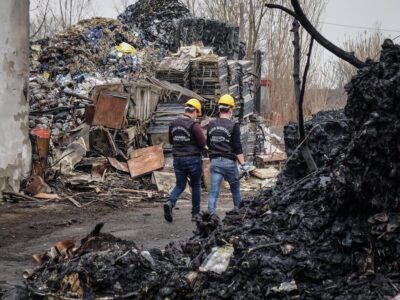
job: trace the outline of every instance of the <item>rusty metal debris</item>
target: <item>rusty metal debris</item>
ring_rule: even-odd
[[[121,129],[125,120],[125,116],[128,108],[128,94],[119,94],[115,93],[109,94],[101,92],[95,105],[95,109],[93,118],[92,125],[98,125],[114,129]]]

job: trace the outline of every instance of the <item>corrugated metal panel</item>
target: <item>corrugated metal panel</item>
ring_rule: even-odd
[[[129,112],[128,113],[129,118],[133,118],[142,122],[148,120],[151,116],[155,109],[159,101],[160,96],[162,92],[161,88],[143,81],[139,81],[141,82],[134,83],[128,88],[130,92]]]

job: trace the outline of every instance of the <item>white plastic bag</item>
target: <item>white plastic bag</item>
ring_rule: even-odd
[[[211,252],[199,268],[200,271],[203,272],[211,271],[216,273],[221,274],[226,270],[229,264],[231,258],[233,254],[234,250],[233,246],[231,244],[227,244],[221,247],[214,247]]]

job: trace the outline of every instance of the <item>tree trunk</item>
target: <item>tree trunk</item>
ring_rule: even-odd
[[[301,87],[300,72],[300,41],[299,28],[300,26],[298,21],[294,19],[292,31],[294,37],[293,41],[294,49],[294,59],[293,74],[295,94],[297,110],[298,132],[300,150],[310,172],[315,171],[317,167],[310,150],[307,144],[302,145],[302,143],[304,140],[304,121],[301,97],[301,92],[300,85]]]
[[[0,0],[0,19],[2,22],[0,29],[0,70],[0,106],[2,127],[0,125],[0,135],[1,139],[0,148],[0,200],[4,191],[11,191],[18,192],[20,187],[21,180],[29,176],[31,165],[31,144],[29,138],[29,122],[28,117],[29,111],[28,92],[29,60],[29,0]]]
[[[239,11],[239,24],[240,40],[243,41],[244,39],[245,28],[244,21],[244,4],[241,0],[240,2]]]
[[[253,43],[254,35],[253,37],[254,31],[253,33],[253,28],[252,23],[253,25],[254,11],[253,0],[249,0],[248,27],[248,35],[249,35],[247,47],[247,58],[250,59],[253,57],[254,48],[253,47]]]

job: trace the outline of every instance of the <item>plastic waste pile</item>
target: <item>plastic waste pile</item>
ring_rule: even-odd
[[[42,74],[46,78],[54,79],[58,76],[65,76],[69,74],[73,79],[78,81],[82,79],[83,74],[91,72],[101,72],[113,76],[123,77],[130,72],[135,73],[138,63],[138,59],[137,50],[143,48],[143,44],[139,33],[132,31],[129,27],[114,19],[96,18],[84,20],[49,39],[35,42],[31,45],[32,51],[32,72]]]
[[[84,291],[83,299],[91,295],[102,296],[109,290],[114,298],[121,297],[129,289],[137,299],[376,299],[390,299],[400,292],[399,239],[400,224],[399,199],[400,162],[399,157],[400,115],[399,91],[400,79],[400,46],[387,39],[383,45],[379,62],[368,61],[347,86],[348,100],[344,113],[321,114],[309,121],[307,140],[318,164],[318,170],[306,174],[290,169],[298,164],[287,164],[276,186],[261,193],[259,197],[245,201],[240,211],[230,212],[221,223],[217,217],[205,213],[197,221],[197,230],[191,239],[182,244],[180,248],[170,245],[163,252],[149,251],[157,267],[143,268],[141,263],[131,258],[132,252],[116,252],[112,250],[102,253],[88,251],[85,255],[77,253],[72,260],[54,259],[42,265],[27,280],[31,292],[51,293],[73,296],[71,286],[65,284],[67,275],[74,274],[79,280],[76,286]],[[93,261],[89,272],[78,267],[84,265],[89,255]],[[331,127],[321,125],[319,129],[312,129],[325,120],[339,125]],[[325,137],[328,145],[317,141],[320,136]],[[126,266],[130,266],[129,275],[125,276]],[[65,273],[66,267],[77,265]],[[299,156],[294,155],[291,159],[298,160]],[[103,273],[111,267],[113,272]]]

